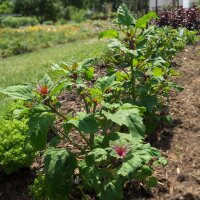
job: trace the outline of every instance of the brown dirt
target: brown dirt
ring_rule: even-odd
[[[176,56],[175,60],[177,64],[177,69],[182,75],[174,80],[185,88],[180,94],[171,94],[171,101],[170,112],[173,118],[173,126],[170,128],[165,127],[157,133],[158,140],[154,141],[154,145],[161,150],[167,156],[168,164],[164,169],[162,168],[156,171],[160,182],[159,187],[153,191],[156,196],[152,199],[166,200],[164,199],[177,200],[200,200],[200,154],[199,156],[200,148],[200,44],[193,46],[189,46],[182,52]]]
[[[200,149],[200,74],[200,44],[193,46],[189,46],[182,52],[176,56],[175,60],[177,69],[182,75],[174,80],[184,87],[184,91],[178,94],[174,93],[171,94],[171,102],[170,111],[173,118],[173,125],[170,127],[163,127],[157,131],[153,138],[154,138],[152,144],[161,150],[168,160],[168,164],[165,168],[161,167],[156,170],[155,174],[158,178],[159,182],[158,187],[153,189],[152,191],[147,191],[141,186],[139,186],[133,182],[128,183],[125,192],[127,197],[124,199],[135,199],[140,200],[144,199],[159,200],[200,200],[200,157],[199,155]],[[33,181],[34,173],[30,170],[22,170],[21,172],[13,175],[5,175],[0,172],[0,200],[29,200],[33,199],[28,195],[27,189],[29,184]],[[68,105],[65,110],[69,111],[73,108],[80,110],[81,102],[77,102],[76,96],[72,94],[70,95],[61,97],[63,103]]]

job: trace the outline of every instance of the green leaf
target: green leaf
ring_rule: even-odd
[[[86,69],[85,68],[83,72],[84,76],[85,79],[91,81],[93,79],[94,75],[94,68],[92,67],[90,67]]]
[[[106,150],[101,148],[96,148],[94,149],[90,152],[88,154],[86,160],[88,161],[90,160],[94,161],[91,163],[104,161],[107,160],[107,154],[108,154]]]
[[[124,125],[128,127],[133,137],[137,137],[139,138],[143,137],[145,132],[145,128],[142,120],[143,120],[140,114],[140,112],[138,108],[131,108],[127,107],[127,110],[125,105],[123,105],[118,111],[114,113],[110,113],[106,111],[103,110],[102,113],[108,120],[110,120],[115,123],[121,126]]]
[[[118,38],[119,34],[116,30],[108,30],[101,32],[99,35],[99,39],[104,38]]]
[[[149,13],[140,18],[136,21],[135,26],[137,28],[146,28],[146,26],[148,23],[152,18],[157,19],[158,17],[156,13],[154,12],[149,12]]]
[[[116,78],[115,74],[113,74],[113,75],[109,77],[107,76],[106,76],[102,78],[100,78],[96,81],[95,86],[96,87],[102,91],[104,94],[106,91],[107,90],[116,84],[115,78]]]
[[[153,76],[156,77],[160,77],[164,75],[164,73],[162,69],[158,67],[155,67],[153,70]]]
[[[67,122],[68,125],[71,124],[75,127],[82,132],[87,133],[89,133],[93,134],[98,132],[98,124],[94,116],[90,114],[83,113],[79,113],[79,114],[76,118],[72,119]]]
[[[59,188],[59,186],[64,186],[62,185],[66,184],[67,179],[71,179],[72,176],[75,168],[76,168],[77,164],[77,162],[73,155],[69,154],[66,149],[62,149],[51,147],[49,148],[48,148],[44,155],[44,162],[45,164],[44,168],[46,180],[46,182],[48,185],[49,189],[51,189],[55,190],[55,188]]]
[[[31,111],[29,115],[29,119],[28,124],[29,128],[30,140],[32,144],[36,149],[41,150],[45,148],[47,141],[47,135],[49,128],[52,123],[54,119],[54,117],[51,113],[45,112],[42,109],[42,107],[38,107],[42,110],[37,109],[37,107]],[[45,109],[44,107],[43,109]]]
[[[145,126],[144,126],[142,117],[138,114],[137,115],[135,114],[131,115],[128,116],[129,120],[128,124],[129,122],[128,126],[130,130],[130,132],[133,137],[142,138],[144,137],[145,130]]]
[[[12,86],[8,87],[5,89],[1,89],[0,92],[9,96],[16,99],[23,100],[32,100],[34,97],[33,93],[32,95],[32,90],[33,88],[31,86],[27,85],[18,85],[16,86]]]
[[[48,74],[45,74],[41,81],[40,80],[40,84],[44,85],[48,85],[46,86],[51,87],[53,85],[53,81],[52,80],[49,76]]]
[[[114,180],[104,183],[102,183],[100,187],[100,191],[98,195],[100,199],[105,200],[122,200],[123,198],[123,190],[122,192],[123,185],[122,181],[119,179],[115,180]]]
[[[66,88],[72,85],[72,83],[67,81],[68,82],[63,82],[59,83],[53,87],[53,88],[50,93],[50,97],[51,96],[58,94],[64,90]]]
[[[135,19],[131,14],[126,4],[124,3],[120,5],[117,11],[118,15],[118,17],[117,22],[121,25],[129,26],[134,25],[136,20]]]
[[[146,184],[148,188],[155,187],[157,186],[157,178],[155,177],[150,177]]]
[[[133,157],[133,158],[123,163],[118,169],[117,174],[122,176],[125,177],[126,177],[135,172],[143,166],[142,161],[143,160],[138,157]]]

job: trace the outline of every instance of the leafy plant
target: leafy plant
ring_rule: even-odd
[[[174,54],[184,48],[187,42],[187,34],[183,36],[178,32],[170,28],[159,29],[154,26],[146,27],[151,19],[157,18],[156,13],[150,13],[136,20],[130,13],[126,5],[122,4],[119,8],[117,22],[121,30],[107,30],[100,34],[99,38],[107,37],[112,39],[109,45],[110,50],[109,57],[105,62],[106,68],[103,75],[99,75],[96,65],[97,59],[88,59],[79,63],[72,61],[52,65],[52,76],[46,75],[35,85],[29,85],[11,86],[0,91],[14,98],[23,100],[28,107],[23,111],[27,113],[30,138],[30,143],[38,150],[45,150],[44,157],[44,169],[40,172],[31,189],[38,199],[69,199],[75,189],[83,199],[88,194],[94,193],[98,199],[123,199],[123,186],[128,181],[134,179],[150,188],[156,186],[157,179],[153,175],[154,165],[165,165],[166,161],[158,150],[145,143],[146,134],[152,130],[158,121],[169,121],[168,106],[167,108],[169,93],[171,89],[181,90],[179,86],[168,79],[178,73],[170,65],[170,61]],[[73,92],[81,105],[81,113],[72,108],[70,113],[63,110],[59,97],[64,90],[66,94]],[[163,34],[164,38],[156,42],[158,34]],[[166,37],[172,34],[171,38]]]
[[[182,27],[184,27],[190,30],[199,30],[200,28],[200,10],[199,8],[194,6],[194,7],[188,9],[181,7],[176,8],[168,11],[165,11],[160,14],[160,18],[157,23],[160,26],[171,26],[175,28]]]
[[[19,171],[21,168],[25,167],[29,167],[32,163],[35,157],[36,152],[35,151],[32,145],[30,144],[29,139],[28,132],[27,119],[25,118],[19,118],[15,117],[20,115],[21,106],[16,106],[15,104],[14,109],[14,111],[10,111],[5,117],[1,118],[0,125],[0,168],[4,170],[8,174]]]

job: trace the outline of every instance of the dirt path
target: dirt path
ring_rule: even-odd
[[[169,162],[165,169],[158,169],[157,174],[160,180],[159,188],[154,191],[155,199],[164,200],[162,199],[179,200],[200,200],[200,126],[200,44],[193,46],[189,46],[175,58],[176,63],[178,64],[177,69],[182,75],[174,80],[184,87],[184,91],[178,94],[172,94],[171,99],[171,106],[170,111],[174,121],[173,123],[173,127],[161,129],[163,130],[158,132],[158,139],[155,143],[156,147],[160,148],[167,157]]]

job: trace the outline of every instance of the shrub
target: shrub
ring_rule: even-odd
[[[43,24],[46,25],[53,25],[55,23],[52,21],[44,21]]]
[[[1,4],[0,2],[0,15],[3,14],[10,14],[14,11],[13,10],[11,3],[7,0],[5,2],[4,0]]]
[[[33,26],[39,24],[38,20],[34,18],[28,17],[16,17],[8,16],[9,17],[5,17],[3,20],[2,18],[1,25],[2,27],[6,27],[17,28],[23,26]]]
[[[160,18],[157,23],[160,26],[167,26],[165,25],[171,26],[175,28],[182,27],[184,27],[190,30],[200,30],[200,10],[199,8],[194,6],[194,7],[187,9],[186,9],[182,7],[176,8],[169,11],[165,11],[160,14]]]
[[[19,171],[21,168],[30,166],[30,165],[35,157],[35,153],[34,149],[30,144],[28,141],[29,137],[28,132],[29,130],[27,124],[27,119],[23,118],[18,119],[13,116],[20,110],[15,108],[22,107],[19,105],[15,106],[10,110],[12,110],[8,115],[1,118],[0,125],[0,168],[4,170],[4,172],[8,174]]]
[[[65,18],[69,20],[75,21],[76,22],[80,22],[86,19],[86,10],[82,9],[79,9],[73,6],[68,6],[65,10]]]

